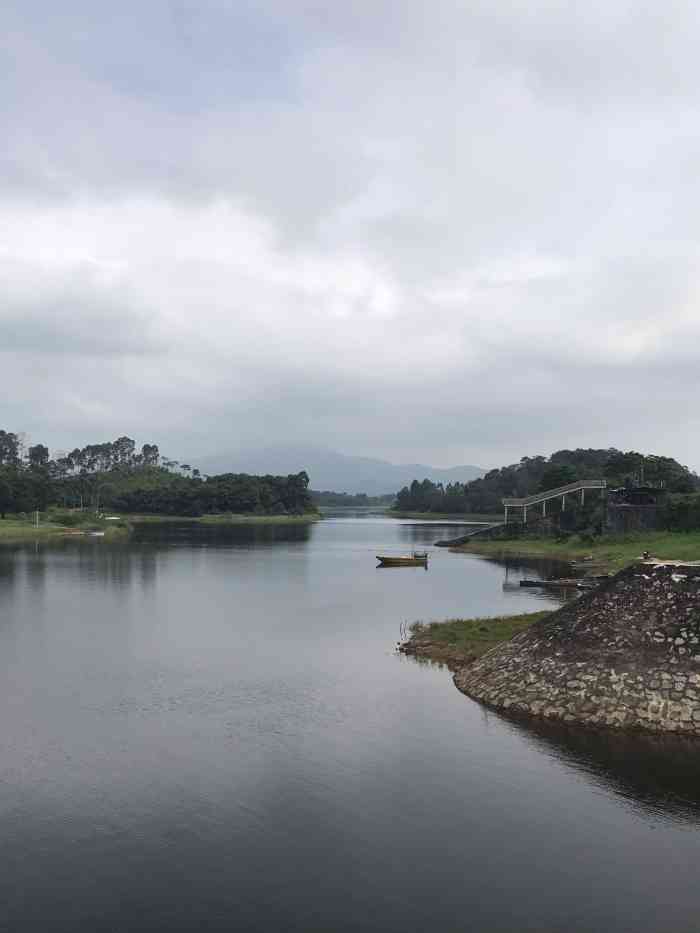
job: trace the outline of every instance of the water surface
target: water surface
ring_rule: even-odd
[[[411,620],[508,613],[557,605],[549,596],[511,584],[554,568],[513,561],[508,567],[476,557],[434,550],[429,569],[376,570],[374,554],[421,548],[460,529],[371,517],[328,519],[314,526],[144,526],[130,543],[68,540],[0,548],[0,824],[4,854],[0,883],[4,929],[26,931],[126,930],[475,931],[696,930],[700,898],[695,875],[700,838],[700,753],[693,742],[628,739],[509,723],[458,694],[446,672],[394,654],[401,624]]]

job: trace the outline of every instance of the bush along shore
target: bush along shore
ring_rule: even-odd
[[[456,686],[468,696],[509,715],[537,717],[591,726],[700,736],[700,564],[644,560],[621,571],[594,590],[554,612],[512,617],[506,620],[460,620],[432,626],[414,626],[410,640],[400,648],[403,653],[433,659],[451,666]],[[491,631],[505,638],[481,653],[472,636],[476,633],[486,641]]]

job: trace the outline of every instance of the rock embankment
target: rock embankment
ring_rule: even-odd
[[[487,705],[511,713],[610,727],[700,735],[700,565],[644,562],[623,570],[596,589],[538,622],[454,674],[458,689]]]

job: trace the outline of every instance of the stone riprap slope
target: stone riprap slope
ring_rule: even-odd
[[[454,680],[460,690],[492,707],[514,713],[595,725],[700,735],[700,569],[698,565],[644,562],[623,570],[598,589],[569,604],[457,672]]]

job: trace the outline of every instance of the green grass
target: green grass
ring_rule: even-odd
[[[105,531],[105,536],[112,539],[129,534],[129,526],[125,523],[107,523],[97,520],[87,521],[69,526],[58,522],[44,519],[36,526],[32,520],[24,519],[8,518],[0,521],[0,541],[18,541],[67,535],[94,530]]]
[[[639,533],[623,536],[606,536],[594,539],[593,544],[575,536],[563,541],[552,539],[524,538],[509,540],[478,541],[460,546],[459,550],[499,557],[513,555],[550,557],[565,559],[579,559],[592,556],[595,562],[611,570],[619,570],[638,559],[644,550],[650,551],[651,557],[668,560],[691,561],[700,560],[700,531],[688,532],[659,532]]]
[[[238,514],[230,513],[199,516],[179,516],[144,514],[136,514],[123,516],[126,521],[133,524],[158,524],[175,522],[212,525],[249,524],[305,524],[311,522],[318,521],[321,517],[317,511],[300,515],[278,515]]]
[[[21,520],[12,518],[8,518],[4,520],[0,520],[0,540],[18,540],[31,538],[44,537],[58,533],[65,532],[67,528],[52,522],[41,522],[39,526],[35,527],[34,523],[28,520]]]
[[[426,639],[436,646],[449,647],[478,657],[498,643],[508,640],[534,622],[550,614],[549,610],[506,616],[466,619],[451,619],[443,622],[415,623],[410,627],[412,635]]]

